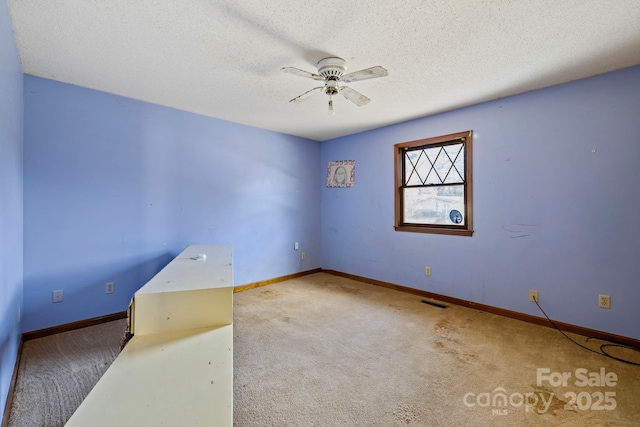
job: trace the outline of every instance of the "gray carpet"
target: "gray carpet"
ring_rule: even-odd
[[[119,340],[124,334],[126,319],[116,321],[25,342],[23,349],[9,422],[9,427],[52,427],[63,426],[110,365],[119,352]]]
[[[637,426],[640,419],[640,367],[624,364],[585,351],[568,342],[555,330],[456,306],[443,309],[421,303],[421,298],[319,272],[310,276],[234,294],[234,426],[464,426],[468,425],[527,426],[561,425],[566,426]],[[116,354],[124,322],[111,323],[26,343],[9,426],[62,426]],[[617,375],[616,386],[578,385],[575,370],[581,368],[597,373],[602,368]],[[537,368],[549,368],[550,372],[571,372],[567,384],[537,383]],[[502,407],[501,393],[508,398]],[[638,354],[624,354],[637,360]]]

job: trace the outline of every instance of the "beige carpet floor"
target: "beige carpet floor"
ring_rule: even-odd
[[[421,303],[422,298],[323,273],[234,294],[234,425],[241,426],[531,426],[640,426],[640,368],[596,355],[574,346],[555,330],[452,305],[444,309]],[[121,321],[25,343],[9,426],[61,426],[115,356],[124,325]],[[616,354],[640,362],[638,353],[621,351]],[[538,369],[547,369],[545,378],[538,382]],[[566,383],[554,381],[565,373]],[[582,343],[585,337],[570,334]],[[603,369],[607,380],[599,379]]]

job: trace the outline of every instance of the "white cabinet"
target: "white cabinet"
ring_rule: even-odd
[[[232,258],[231,246],[193,245],[186,249],[134,295],[130,312],[131,330],[135,334],[65,426],[70,427],[157,426],[233,426],[233,332],[232,317],[233,295]]]

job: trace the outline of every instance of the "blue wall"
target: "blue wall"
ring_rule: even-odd
[[[25,332],[124,310],[134,292],[188,245],[232,243],[234,250],[234,277],[236,286],[320,267],[320,143],[197,115],[40,78],[24,76],[25,119],[24,178],[24,274]],[[63,289],[64,301],[53,305],[51,291]],[[105,295],[105,282],[115,281],[116,293]],[[300,242],[300,251],[294,251],[294,241]],[[299,259],[302,250],[307,252],[306,260]]]
[[[542,316],[534,303],[528,302],[528,289],[538,289],[542,306],[552,319],[640,339],[640,282],[640,220],[640,190],[640,66],[330,141],[322,144],[322,168],[331,160],[356,160],[354,189],[322,188],[322,267],[535,315]],[[393,144],[466,130],[474,130],[474,236],[466,237],[394,232]],[[611,294],[612,310],[597,308],[598,293]],[[432,266],[432,277],[424,276],[424,266]]]
[[[6,1],[0,2],[0,418],[3,412],[16,359],[21,331],[19,315],[23,300],[23,199],[22,157],[23,143],[23,100],[22,96],[23,78]]]
[[[24,77],[25,122],[24,127],[24,332],[124,310],[133,292],[190,243],[233,243],[236,281],[238,285],[316,268],[320,266],[539,316],[540,312],[527,299],[528,289],[539,289],[542,304],[554,319],[640,339],[640,313],[632,306],[640,297],[640,289],[633,280],[640,275],[639,251],[640,224],[636,219],[640,198],[634,186],[640,176],[640,120],[640,66],[596,77],[320,143],[214,119],[31,76]],[[402,233],[393,231],[393,143],[474,129],[474,237]],[[13,197],[13,208],[1,218],[12,230],[22,228],[20,210],[19,125],[13,139],[14,158],[3,156],[2,162],[12,162],[14,182],[3,180],[3,197]],[[356,159],[356,187],[349,190],[323,187],[327,161]],[[12,306],[20,305],[20,260],[12,260],[10,269]],[[612,295],[612,310],[597,307],[598,293]],[[3,103],[13,115],[20,110],[20,96]],[[62,289],[65,295],[63,303],[51,304],[51,290]],[[309,255],[304,262],[292,247],[296,240]],[[104,286],[107,281],[116,281],[116,294],[105,295]],[[19,70],[13,40],[6,49]],[[21,80],[14,69],[10,86],[19,89]],[[3,321],[4,335],[15,328],[14,321]],[[427,264],[434,270],[431,278],[423,275]],[[16,233],[10,246],[22,243]]]

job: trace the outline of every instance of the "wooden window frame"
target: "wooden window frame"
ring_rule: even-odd
[[[473,236],[473,227],[472,154],[472,142],[473,130],[413,141],[396,144],[394,146],[395,200],[395,223],[394,227],[396,231],[426,233],[466,236]],[[465,157],[464,175],[464,188],[465,223],[463,226],[443,224],[425,224],[405,223],[403,218],[404,206],[404,155],[407,149],[430,146],[443,146],[461,141],[461,139],[465,139],[464,153]]]

